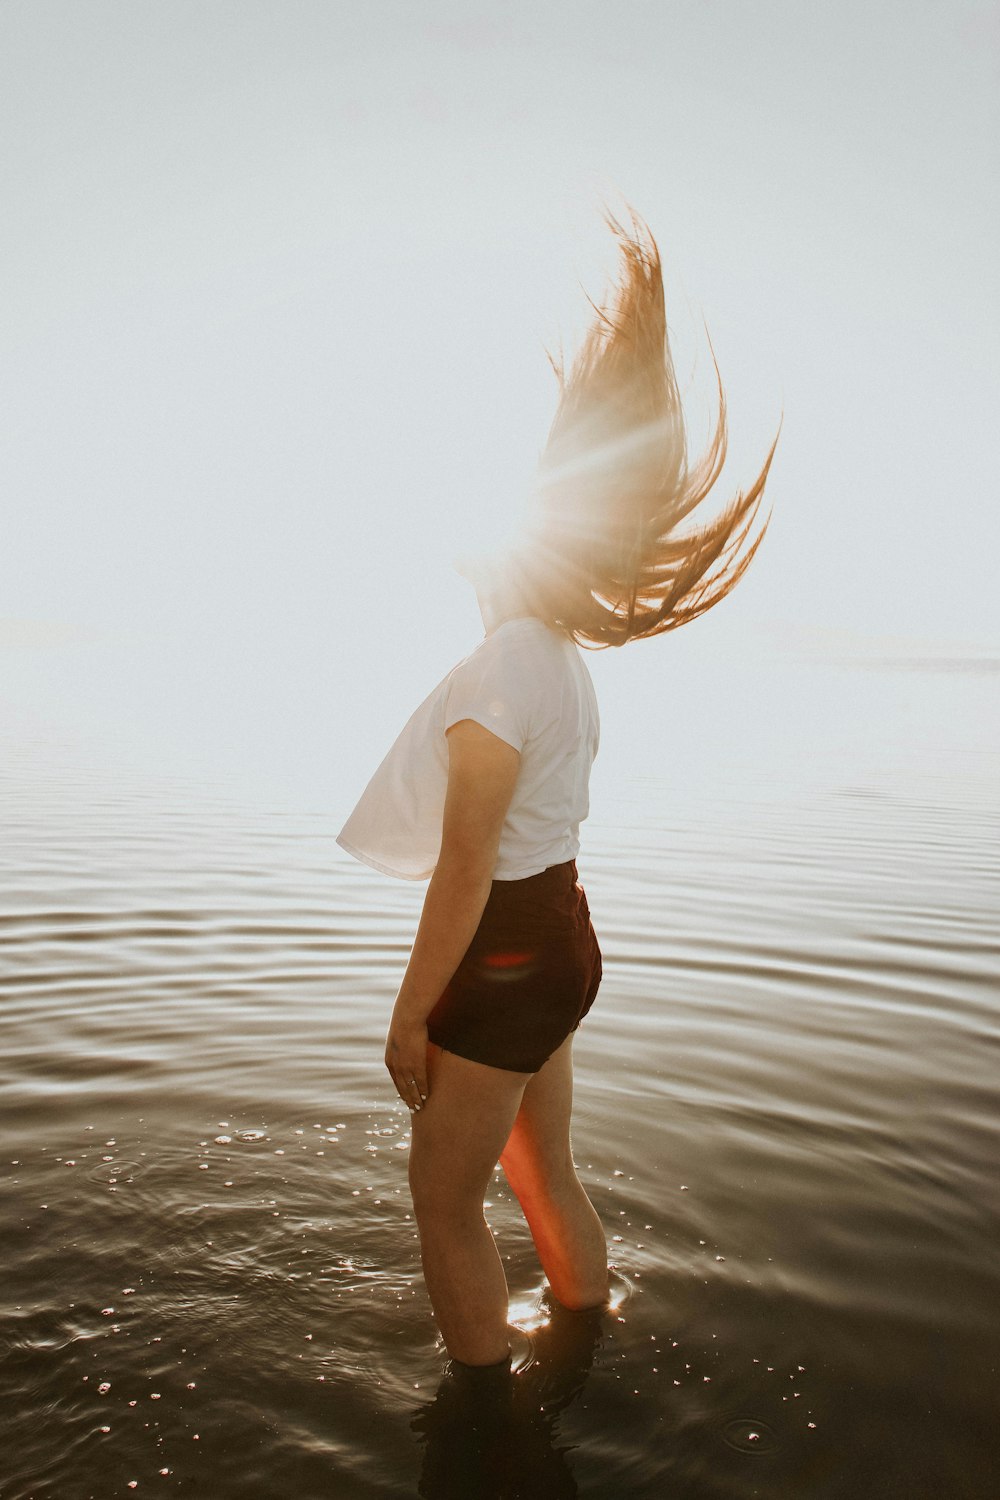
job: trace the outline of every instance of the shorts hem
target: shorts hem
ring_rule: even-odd
[[[510,1063],[500,1063],[484,1057],[474,1055],[471,1050],[462,1051],[462,1044],[439,1042],[435,1041],[434,1036],[429,1036],[429,1040],[443,1051],[449,1052],[466,1060],[507,1072],[532,1075],[540,1070],[547,1058],[543,1062],[533,1066],[516,1066]]]

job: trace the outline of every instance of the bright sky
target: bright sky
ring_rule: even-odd
[[[212,0],[7,0],[0,10],[3,457],[4,521],[0,569],[0,664],[19,703],[53,683],[69,700],[128,679],[135,713],[155,715],[170,696],[206,707],[257,694],[302,730],[310,703],[368,706],[364,743],[375,747],[482,633],[473,593],[450,563],[524,496],[554,410],[556,387],[543,347],[573,349],[617,262],[599,209],[632,203],[648,221],[663,254],[668,315],[696,453],[713,420],[713,375],[702,319],[713,339],[729,403],[731,446],[718,503],[754,478],[785,412],[766,499],[775,516],[754,565],[729,600],[689,629],[629,650],[651,653],[618,682],[672,650],[769,648],[1000,650],[997,428],[1000,13],[994,4],[708,0],[494,0]],[[602,656],[594,677],[619,670]]]

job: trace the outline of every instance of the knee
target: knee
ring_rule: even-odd
[[[454,1169],[454,1163],[414,1154],[411,1148],[408,1175],[410,1191],[416,1220],[457,1220],[482,1214],[485,1195],[485,1185],[466,1181]]]
[[[572,1194],[581,1187],[570,1151],[543,1158],[510,1150],[501,1157],[501,1165],[511,1187],[520,1202],[551,1202]]]

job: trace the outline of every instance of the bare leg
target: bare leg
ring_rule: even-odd
[[[424,1277],[438,1326],[450,1355],[465,1364],[484,1365],[499,1362],[508,1355],[508,1289],[502,1263],[482,1209],[486,1191],[515,1119],[530,1074],[515,1073],[473,1062],[431,1045],[428,1050],[429,1098],[412,1119],[409,1179],[420,1237]]]
[[[570,1140],[573,1082],[572,1033],[525,1087],[517,1116],[500,1159],[508,1180],[521,1205],[551,1289],[559,1301],[569,1309],[596,1306],[607,1301],[609,1294],[606,1238],[601,1222],[577,1175]]]

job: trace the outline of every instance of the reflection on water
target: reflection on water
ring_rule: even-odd
[[[811,748],[800,718],[793,757],[759,759],[711,789],[654,773],[598,793],[580,865],[605,956],[605,985],[577,1043],[576,1158],[607,1228],[618,1295],[602,1318],[581,1320],[548,1303],[530,1239],[499,1171],[487,1206],[511,1283],[516,1368],[506,1389],[474,1404],[450,1380],[422,1288],[405,1172],[410,1122],[381,1066],[384,1028],[424,889],[382,879],[340,855],[331,812],[255,805],[197,783],[77,763],[73,747],[6,733],[0,883],[2,1199],[5,1432],[0,1478],[3,1500],[72,1500],[187,1488],[218,1500],[374,1496],[890,1497],[974,1500],[1000,1492],[996,1437],[998,1062],[998,748],[982,700],[990,678],[929,673],[918,682],[926,722],[946,727],[881,757],[877,734]]]
[[[421,1437],[425,1450],[417,1493],[429,1500],[457,1500],[461,1497],[575,1496],[578,1491],[566,1448],[559,1443],[558,1418],[581,1393],[602,1339],[602,1329],[610,1314],[601,1310],[574,1312],[562,1308],[549,1294],[543,1294],[533,1324],[528,1357],[508,1376],[462,1381],[449,1367],[431,1402],[422,1407],[409,1425]],[[621,1300],[613,1296],[611,1307],[616,1310]]]

